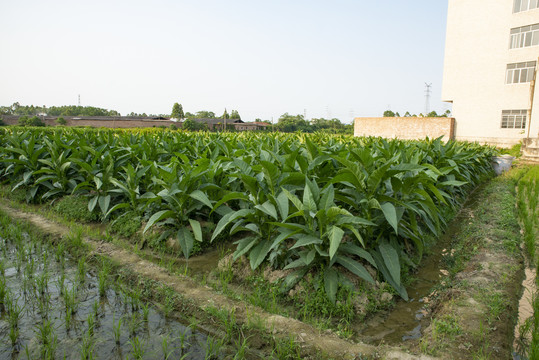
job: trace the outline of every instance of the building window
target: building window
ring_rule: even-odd
[[[539,8],[539,0],[514,0],[513,13],[517,13],[520,12],[534,9]]]
[[[536,65],[536,61],[527,62],[508,64],[506,72],[506,84],[524,83],[531,82],[533,78]]]
[[[527,116],[527,110],[503,110],[502,115],[501,128],[516,129],[525,129]]]
[[[510,45],[510,49],[520,48],[539,45],[539,24],[534,24],[536,25],[532,25],[511,29]]]

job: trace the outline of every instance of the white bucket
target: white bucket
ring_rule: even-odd
[[[514,157],[506,154],[506,155],[497,156],[492,158],[492,165],[496,175],[500,175],[504,172],[510,169],[512,165],[512,161],[516,158]]]

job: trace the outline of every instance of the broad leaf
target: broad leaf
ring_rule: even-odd
[[[172,217],[176,214],[173,211],[169,210],[163,210],[156,213],[151,216],[143,231],[144,234],[155,222],[161,221],[163,218]]]
[[[189,196],[194,199],[195,199],[212,209],[213,207],[210,200],[208,198],[206,194],[199,190],[194,190]]]
[[[391,277],[398,287],[401,283],[400,280],[400,266],[399,257],[397,251],[388,243],[385,241],[380,243],[378,247],[384,263],[388,270]]]
[[[338,276],[337,272],[333,269],[331,268],[327,268],[324,272],[324,285],[326,294],[333,304],[335,304],[336,299],[336,295],[338,288]]]
[[[181,247],[183,252],[186,259],[188,259],[192,250],[194,242],[193,236],[192,235],[190,231],[186,227],[182,227],[178,230],[177,237],[178,242]]]
[[[393,228],[394,229],[396,234],[398,235],[398,220],[396,211],[395,206],[391,203],[387,202],[381,205],[381,209],[385,217],[388,222]]]
[[[297,239],[296,243],[290,248],[293,249],[300,247],[315,244],[321,244],[322,240],[317,237],[310,235],[301,235],[303,236],[298,236]]]
[[[334,256],[337,252],[341,242],[344,235],[344,231],[340,228],[336,226],[332,226],[329,230],[328,232],[328,236],[330,243],[329,252],[330,260],[332,260]]]
[[[337,256],[336,261],[347,269],[354,274],[370,283],[374,284],[375,283],[372,277],[365,268],[365,267],[356,261],[349,258],[345,256]]]
[[[192,230],[196,240],[199,242],[202,242],[203,240],[202,232],[200,222],[196,220],[192,219],[189,219],[189,222],[191,226]]]

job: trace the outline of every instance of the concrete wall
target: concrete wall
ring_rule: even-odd
[[[452,139],[454,135],[454,119],[441,117],[432,118],[426,117],[378,117],[374,118],[356,118],[354,122],[354,136],[378,136],[388,138],[411,139],[424,139],[425,137],[434,138],[444,136],[444,140]]]
[[[528,61],[538,61],[539,47],[535,46],[517,49],[509,49],[510,29],[539,23],[539,9],[512,14],[513,0],[449,0],[442,94],[442,101],[453,102],[452,113],[456,120],[455,127],[456,139],[461,140],[485,142],[498,145],[509,146],[518,142],[527,135],[529,125],[531,137],[539,136],[539,90],[535,94],[535,110],[532,114],[531,125],[527,124],[525,129],[509,129],[501,128],[502,110],[511,110],[528,109],[530,104],[530,83],[516,84],[504,84],[507,64]]]

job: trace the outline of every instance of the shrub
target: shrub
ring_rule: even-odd
[[[56,123],[59,125],[65,126],[67,123],[67,121],[62,117],[60,117],[56,119]]]
[[[26,116],[21,116],[18,120],[18,125],[23,126],[29,126],[44,127],[45,123],[37,116],[32,116],[34,117],[29,118]]]

